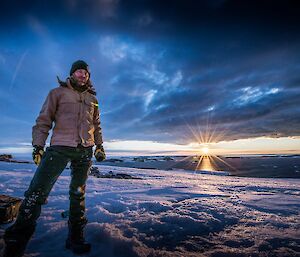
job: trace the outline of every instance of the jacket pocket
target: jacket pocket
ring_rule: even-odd
[[[77,111],[78,113],[78,103],[75,101],[61,101],[59,104],[57,111],[57,114],[66,116],[70,115],[74,115]]]

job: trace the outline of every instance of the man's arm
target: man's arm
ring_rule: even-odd
[[[100,118],[100,113],[99,106],[94,106],[95,109],[94,114],[94,129],[95,127],[94,135],[95,145],[99,145],[103,144],[102,132]]]
[[[57,98],[55,94],[54,90],[51,90],[48,95],[36,120],[36,124],[32,127],[32,146],[36,145],[44,147],[48,136],[50,131],[52,127],[52,124],[55,118],[55,114],[57,106]]]

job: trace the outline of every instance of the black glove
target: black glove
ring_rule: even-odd
[[[102,147],[102,143],[101,145],[97,145],[95,150],[94,155],[97,161],[100,162],[104,160],[105,160],[106,157],[103,146]]]
[[[33,157],[33,161],[34,161],[36,165],[39,165],[41,161],[42,157],[42,156],[44,153],[44,148],[42,146],[34,145],[32,156]]]

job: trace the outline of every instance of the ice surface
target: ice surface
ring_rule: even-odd
[[[89,223],[86,228],[86,239],[92,243],[92,252],[86,256],[124,257],[145,256],[260,256],[300,256],[300,179],[244,178],[194,172],[179,170],[168,171],[94,165],[102,172],[126,173],[133,176],[143,178],[139,180],[122,180],[97,178],[90,176],[86,187],[87,191],[86,204]],[[48,204],[43,206],[42,214],[39,220],[36,233],[28,245],[26,256],[73,256],[73,254],[64,248],[64,241],[67,235],[67,219],[61,218],[61,213],[68,208],[69,170],[66,169],[56,183],[49,197]],[[21,197],[28,186],[35,170],[35,166],[30,164],[19,164],[0,170],[0,193]],[[2,232],[7,225],[1,225]]]

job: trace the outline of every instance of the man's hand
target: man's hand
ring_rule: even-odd
[[[97,145],[95,150],[94,155],[97,161],[100,162],[104,160],[105,160],[106,157],[103,146],[102,147],[102,143],[101,145]]]
[[[41,146],[39,146],[35,145],[33,149],[32,158],[33,156],[33,160],[37,166],[38,165],[39,165],[41,161],[42,157],[42,156],[44,153],[44,148]]]

